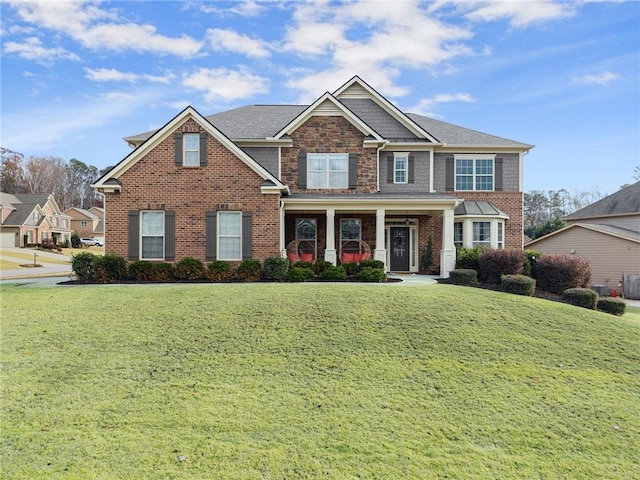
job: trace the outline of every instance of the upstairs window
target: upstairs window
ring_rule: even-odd
[[[312,189],[344,189],[349,188],[349,157],[347,153],[309,153],[307,156],[307,188]]]
[[[399,184],[403,184],[407,183],[408,179],[408,154],[394,154],[394,183]]]
[[[466,156],[456,156],[455,163],[455,189],[459,191],[494,191],[494,158],[470,158]]]
[[[187,133],[183,135],[183,166],[200,166],[200,135],[196,133]]]

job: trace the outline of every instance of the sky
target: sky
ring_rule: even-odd
[[[614,193],[621,185],[633,182],[634,169],[640,162],[640,2],[632,1],[393,1],[184,1],[0,1],[1,78],[1,146],[25,155],[75,158],[100,169],[117,164],[131,151],[121,138],[161,127],[189,104],[204,116],[249,104],[309,104],[328,91],[333,92],[356,74],[405,112],[419,114],[535,146],[525,158],[524,190]]]

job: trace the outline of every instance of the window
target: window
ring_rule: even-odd
[[[483,246],[490,247],[491,245],[491,222],[473,222],[473,247]]]
[[[39,219],[39,215],[37,211],[34,211],[33,214],[33,219],[34,221],[38,221]]]
[[[316,219],[312,218],[301,218],[296,220],[296,240],[309,240],[315,242],[316,238]]]
[[[361,240],[361,219],[341,219],[341,239],[342,243],[352,240]]]
[[[217,258],[220,260],[242,260],[242,212],[218,212],[218,251]]]
[[[82,228],[86,228],[88,223],[87,221],[81,221],[81,226]]]
[[[199,150],[200,142],[200,135],[198,134],[188,133],[183,135],[183,166],[200,166],[200,154]]]
[[[402,184],[407,183],[408,179],[408,158],[407,154],[401,153],[403,154],[394,154],[394,183]]]
[[[454,225],[454,244],[456,248],[460,248],[463,247],[463,223],[461,222],[455,222]]]
[[[344,153],[309,153],[307,156],[308,167],[307,174],[307,188],[325,188],[340,189],[349,187],[348,168],[349,161],[348,154]]]
[[[498,222],[497,225],[497,248],[499,249],[503,249],[504,247],[504,235],[503,230],[504,226],[503,222]]]
[[[141,253],[140,258],[144,260],[164,260],[164,224],[165,220],[163,211],[140,211],[140,221]]]
[[[456,157],[455,166],[455,189],[465,191],[477,190],[480,191],[493,191],[494,187],[494,160],[491,158],[484,158],[480,159],[474,158]]]

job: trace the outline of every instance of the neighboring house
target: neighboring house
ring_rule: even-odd
[[[51,238],[55,244],[60,244],[70,240],[71,233],[70,224],[70,217],[61,211],[52,195],[26,194],[10,194],[2,192],[0,196],[0,247],[24,247],[28,245],[40,243]]]
[[[104,209],[97,207],[93,207],[90,209],[83,209],[76,207],[71,207],[63,212],[71,217],[71,230],[77,233],[79,237],[94,237],[100,240],[102,240],[104,236]]]
[[[640,181],[618,191],[564,218],[567,225],[563,228],[545,236],[527,243],[526,248],[538,250],[546,254],[565,254],[576,255],[589,260],[592,271],[591,283],[605,285],[614,290],[623,279],[623,274],[636,275],[640,278]]]
[[[189,106],[158,130],[124,138],[135,150],[92,185],[105,199],[105,249],[132,260],[177,261],[188,255],[208,262],[216,259],[236,262],[246,258],[264,258],[275,255],[311,253],[312,258],[339,263],[345,255],[369,253],[392,271],[417,272],[421,256],[432,237],[437,266],[445,278],[455,266],[455,245],[488,245],[498,248],[523,248],[523,157],[533,146],[401,111],[357,76],[332,93],[326,93],[310,105],[252,105],[204,117]]]

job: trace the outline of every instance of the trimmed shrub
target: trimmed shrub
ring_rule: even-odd
[[[265,279],[270,280],[281,281],[286,280],[289,269],[289,263],[288,259],[279,256],[275,256],[266,258],[264,264],[264,275]]]
[[[360,271],[357,276],[358,280],[362,282],[370,282],[381,283],[386,282],[387,276],[383,268],[363,267]]]
[[[383,269],[385,268],[384,262],[383,262],[379,260],[371,259],[367,259],[369,260],[363,260],[360,264],[361,269],[365,267],[367,267]]]
[[[347,279],[347,273],[344,267],[341,265],[339,266],[331,266],[326,269],[319,275],[319,279],[323,280],[334,281],[342,281]]]
[[[346,262],[348,263],[343,263],[342,266],[346,272],[347,276],[350,277],[354,277],[358,274],[360,270],[360,266],[357,264],[353,262]]]
[[[431,270],[434,264],[434,254],[433,241],[431,236],[429,236],[428,239],[427,247],[423,250],[420,261],[420,271],[426,273],[430,273]]]
[[[239,280],[246,282],[251,282],[260,280],[262,273],[260,261],[255,259],[248,259],[242,261],[239,265],[236,273]]]
[[[537,261],[542,257],[543,253],[532,249],[528,249],[524,251],[525,258],[523,274],[531,277],[536,279],[536,269]]]
[[[163,262],[159,262],[157,263],[152,263],[151,281],[156,282],[168,282],[174,280],[174,267],[171,263]]]
[[[536,283],[535,279],[529,277],[524,275],[503,275],[501,278],[501,288],[503,292],[519,295],[528,296],[532,296],[535,290]]]
[[[544,255],[536,261],[536,270],[537,288],[541,290],[560,295],[567,289],[588,287],[591,275],[591,270],[588,261],[576,256],[562,255]]]
[[[323,260],[319,261],[317,261],[315,265],[315,274],[319,274],[327,268],[333,266],[331,262]]]
[[[153,265],[150,261],[139,260],[130,264],[128,270],[128,276],[131,280],[140,281],[149,281],[152,279],[153,271]]]
[[[450,272],[450,282],[456,285],[469,286],[476,286],[479,284],[477,276],[477,271],[473,269],[457,269]]]
[[[75,273],[79,282],[92,283],[96,281],[96,262],[97,256],[91,253],[85,252],[87,253],[82,253],[72,256],[71,264],[73,272]]]
[[[72,248],[81,248],[82,245],[80,240],[80,236],[75,232],[74,232],[71,237],[71,244]]]
[[[209,279],[215,282],[225,282],[231,280],[233,277],[233,270],[228,262],[220,260],[216,260],[207,265],[208,275]]]
[[[571,288],[564,291],[562,295],[562,300],[570,304],[589,309],[595,309],[598,301],[598,294],[593,290],[586,288]]]
[[[500,284],[502,275],[517,275],[522,274],[525,256],[522,250],[486,249],[478,256],[478,266],[479,264],[478,276],[480,281],[491,284]]]
[[[310,269],[315,271],[314,263],[302,261],[297,261],[291,265],[291,267],[306,268]]]
[[[313,269],[302,267],[294,266],[290,268],[286,279],[290,282],[302,282],[314,279],[315,274]]]
[[[108,254],[106,255],[96,257],[95,263],[96,273],[96,281],[105,282],[114,282],[123,280],[127,277],[128,267],[127,261],[122,257],[112,254]]]
[[[479,269],[479,262],[478,264],[479,255],[484,251],[485,247],[478,247],[472,248],[460,247],[456,249],[456,269],[472,269],[478,271]]]
[[[626,309],[626,303],[622,299],[618,298],[600,298],[597,302],[597,310],[614,315],[621,316],[625,313]]]
[[[206,270],[202,261],[192,257],[184,257],[175,266],[174,277],[179,280],[198,280],[206,277]]]

